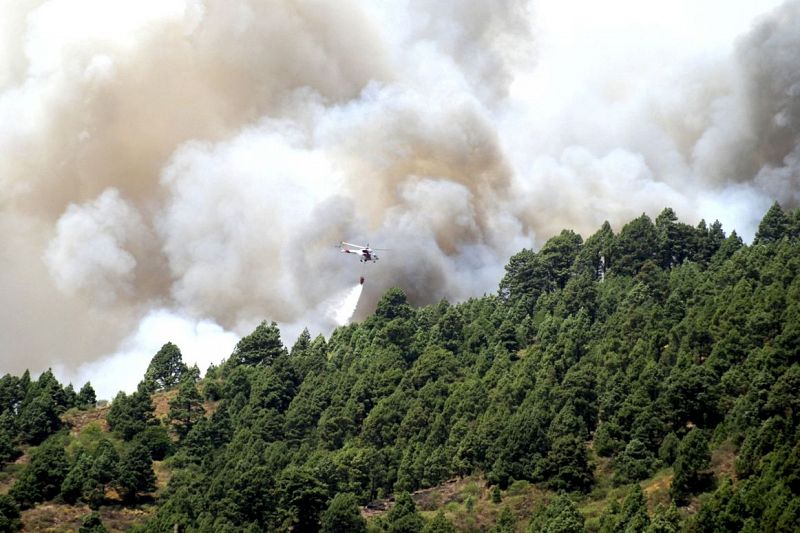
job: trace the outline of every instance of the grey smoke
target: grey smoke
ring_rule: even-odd
[[[281,322],[289,339],[306,325],[315,333],[331,331],[330,299],[366,274],[367,282],[356,317],[366,315],[386,288],[401,285],[416,305],[493,293],[509,256],[525,246],[537,246],[566,226],[588,236],[607,218],[615,227],[644,211],[652,216],[669,204],[687,221],[716,218],[749,237],[767,206],[776,199],[789,208],[800,206],[800,2],[788,2],[762,15],[763,6],[743,6],[737,39],[725,33],[717,47],[670,47],[678,26],[633,28],[629,41],[613,8],[589,14],[558,3],[509,0],[376,2],[175,0],[150,2],[40,0],[3,5],[0,17],[0,253],[0,289],[6,304],[0,313],[1,371],[41,370],[53,364],[69,370],[130,347],[131,335],[165,334],[150,325],[168,314],[186,321],[211,321],[241,335],[264,318]],[[342,239],[388,248],[378,264],[362,265],[332,247]],[[606,17],[597,34],[589,33],[598,14]]]

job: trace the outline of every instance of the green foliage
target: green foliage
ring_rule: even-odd
[[[366,522],[360,513],[360,510],[356,496],[351,493],[338,493],[331,501],[326,511],[322,515],[320,533],[362,533],[367,531],[367,527]]]
[[[78,456],[61,484],[60,491],[62,498],[68,503],[73,504],[82,496],[84,486],[90,479],[92,475],[92,458],[80,449]]]
[[[62,409],[56,401],[52,394],[47,391],[43,391],[28,402],[24,403],[20,410],[18,418],[20,432],[24,440],[32,444],[37,444],[61,428],[61,421],[59,415]]]
[[[120,391],[115,398],[108,413],[107,418],[110,429],[116,433],[125,440],[129,441],[148,427],[156,423],[154,419],[154,408],[147,385],[143,381],[134,393],[129,396]]]
[[[560,437],[553,442],[545,460],[545,469],[549,473],[548,484],[555,490],[578,491],[587,492],[593,483],[592,467],[588,460],[588,455],[583,440],[572,437]]]
[[[95,511],[83,518],[82,524],[77,533],[107,533],[107,529],[104,525],[99,514]]]
[[[658,255],[658,236],[652,220],[646,215],[642,215],[625,225],[614,241],[612,252],[614,258],[611,268],[615,275],[625,275],[632,276],[639,272],[646,261],[656,259]]]
[[[279,329],[274,321],[269,324],[263,320],[251,334],[241,339],[237,344],[228,362],[229,367],[235,367],[241,365],[254,366],[261,365],[268,366],[278,357],[287,353],[281,341]]]
[[[622,440],[623,436],[623,432],[618,423],[614,420],[610,420],[600,425],[597,430],[594,437],[594,448],[597,454],[602,457],[608,457],[613,455],[624,448],[625,444]]]
[[[56,436],[46,441],[32,452],[30,462],[21,473],[9,493],[22,508],[27,508],[38,502],[49,500],[60,493],[61,486],[70,468],[68,459],[62,442]]]
[[[126,451],[119,461],[115,483],[124,499],[129,500],[135,500],[138,493],[154,491],[156,478],[153,468],[149,450],[142,443],[133,443]]]
[[[670,432],[663,440],[658,451],[658,457],[665,465],[672,465],[676,458],[680,441],[674,432]]]
[[[643,531],[649,525],[650,521],[647,512],[647,507],[644,495],[638,484],[634,484],[629,494],[624,500],[620,514],[615,525],[615,531],[629,532],[631,533]]]
[[[90,382],[86,382],[81,388],[77,396],[77,404],[80,408],[84,409],[96,406],[96,396],[95,391],[92,386]]]
[[[178,385],[182,381],[189,371],[182,359],[182,355],[180,349],[169,341],[153,356],[144,376],[144,381],[148,390],[153,391],[170,389]]]
[[[276,481],[278,493],[280,497],[280,505],[285,515],[284,524],[290,526],[293,531],[318,531],[321,515],[326,507],[326,490],[324,486],[309,469],[303,468],[290,467],[283,471]]]
[[[204,416],[205,411],[202,404],[202,399],[193,380],[191,379],[184,379],[175,398],[169,402],[169,407],[168,418],[172,426],[180,439],[183,439],[197,422]]]
[[[173,475],[146,530],[246,531],[317,530],[329,515],[354,519],[353,504],[397,494],[398,507],[368,527],[372,530],[417,531],[444,523],[444,515],[426,525],[409,497],[400,494],[478,472],[486,473],[494,502],[506,486],[505,502],[513,506],[531,490],[587,492],[596,485],[615,502],[623,490],[606,486],[637,482],[662,465],[673,466],[672,498],[681,504],[699,492],[697,518],[682,523],[675,506],[659,509],[647,526],[640,492],[632,491],[623,502],[612,503],[598,521],[592,493],[587,526],[606,531],[745,530],[796,530],[800,371],[796,352],[800,341],[800,212],[786,213],[775,206],[762,223],[756,245],[746,246],[734,231],[727,238],[719,223],[688,226],[667,208],[653,222],[644,215],[626,224],[617,236],[607,222],[587,240],[568,230],[548,240],[540,250],[523,250],[510,259],[497,295],[413,309],[402,289],[391,289],[379,300],[375,315],[315,339],[305,330],[287,352],[276,325],[264,322],[240,342],[230,358],[198,384],[199,370],[188,368],[168,415],[181,440],[171,443],[166,427],[153,419],[152,378],[133,394],[117,396],[107,416],[110,427],[126,444],[101,443],[100,429],[85,428],[68,447],[68,466],[59,487],[65,500],[102,505],[106,486],[117,486],[129,502],[151,489],[146,480],[152,459],[167,458]],[[0,455],[46,439],[60,427],[60,414],[87,400],[46,372],[33,382],[29,375],[0,377]],[[584,529],[571,497],[559,497],[536,513],[531,527],[537,531]],[[736,482],[714,488],[708,465],[711,446],[737,447]],[[22,472],[15,493],[23,501],[41,500],[35,476]],[[464,494],[474,506],[467,517],[477,526],[481,510],[477,484]],[[197,386],[214,405],[213,416],[203,416]],[[597,483],[590,455],[600,456]],[[141,459],[133,469],[133,448],[140,448]]]
[[[702,430],[694,428],[681,440],[674,465],[674,476],[670,490],[671,497],[678,503],[685,503],[688,496],[706,488],[709,479],[705,471],[709,467],[710,453],[708,440]]]
[[[432,520],[426,524],[422,532],[425,533],[455,533],[456,530],[452,523],[445,516],[441,509]]]
[[[19,455],[19,452],[14,444],[12,434],[6,429],[0,426],[0,465],[1,465],[14,459]]]
[[[516,521],[513,514],[507,505],[503,507],[495,525],[492,529],[492,533],[514,533],[516,530]]]
[[[625,449],[616,460],[614,480],[616,484],[625,484],[642,480],[647,478],[651,474],[653,466],[654,458],[652,454],[640,440],[633,438],[627,445]]]
[[[111,482],[117,477],[120,458],[118,453],[112,442],[107,439],[102,439],[98,444],[94,452],[94,459],[92,467],[92,475],[98,482],[103,484]]]
[[[754,239],[754,244],[770,244],[790,235],[791,225],[791,221],[776,201],[769,209],[763,218],[760,223]]]
[[[523,308],[526,312],[532,313],[537,300],[543,294],[552,290],[553,284],[545,264],[533,251],[525,249],[511,257],[505,268],[506,273],[499,286],[499,295],[511,305]]]
[[[719,422],[719,379],[712,370],[705,366],[693,365],[686,368],[674,371],[667,384],[666,399],[669,401],[679,423],[692,422],[701,427],[710,427]]]
[[[4,533],[17,531],[21,528],[20,511],[13,499],[8,495],[4,494],[0,494],[0,532]]]
[[[574,504],[568,496],[564,494],[560,494],[553,499],[546,507],[534,515],[527,530],[530,533],[583,533],[585,530],[583,517],[578,511]]]
[[[171,455],[174,451],[175,446],[166,428],[160,424],[146,427],[145,430],[140,433],[135,437],[134,441],[142,444],[147,448],[153,460],[162,460]]]
[[[681,518],[677,509],[674,504],[668,507],[660,506],[656,510],[655,514],[650,522],[649,526],[645,530],[646,533],[678,533],[681,529]]]
[[[402,492],[397,495],[395,504],[387,515],[388,529],[387,531],[391,533],[409,533],[418,532],[422,530],[424,526],[424,520],[417,510],[415,504],[407,492]]]
[[[409,318],[413,312],[407,302],[407,297],[404,291],[397,286],[388,290],[378,302],[376,308],[375,317],[385,322],[388,322],[396,318]]]
[[[571,275],[572,270],[572,266],[578,254],[583,243],[582,237],[570,230],[562,230],[559,235],[548,240],[542,248],[539,253],[542,262],[548,274],[549,281],[558,288],[563,289]]]

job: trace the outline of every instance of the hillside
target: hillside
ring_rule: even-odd
[[[168,342],[155,356],[136,393],[118,395],[109,408],[92,409],[93,394],[62,387],[47,371],[38,378],[5,376],[0,382],[0,450],[6,450],[0,511],[10,517],[18,507],[27,528],[33,513],[62,514],[67,529],[94,506],[106,527],[116,527],[111,511],[129,512],[139,531],[315,531],[609,531],[790,531],[800,529],[798,410],[800,406],[800,211],[786,213],[776,204],[766,213],[753,243],[746,246],[734,232],[727,236],[719,223],[688,226],[666,208],[654,222],[644,214],[615,232],[607,223],[587,239],[565,229],[536,252],[526,249],[510,258],[497,295],[419,308],[411,307],[401,289],[387,291],[371,317],[314,339],[305,331],[290,349],[283,345],[277,325],[266,321],[241,340],[230,357],[199,380],[199,370],[185,367],[179,347]],[[363,512],[365,504],[392,499],[385,512]]]

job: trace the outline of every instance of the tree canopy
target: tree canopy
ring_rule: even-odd
[[[265,320],[239,342],[228,360],[199,380],[199,372],[184,367],[178,348],[168,343],[156,354],[139,389],[116,396],[106,416],[111,433],[87,446],[64,430],[66,412],[95,402],[88,383],[78,392],[60,385],[51,372],[0,377],[0,461],[14,461],[24,450],[31,462],[19,466],[10,501],[0,499],[0,519],[15,520],[14,509],[53,499],[99,507],[115,491],[127,506],[147,499],[155,484],[153,461],[164,460],[171,473],[143,530],[258,531],[364,531],[359,506],[394,495],[395,507],[368,525],[374,531],[452,531],[445,514],[425,519],[409,493],[461,476],[483,474],[497,511],[496,531],[508,531],[521,516],[502,492],[519,483],[534,484],[543,496],[527,525],[529,531],[581,531],[598,527],[578,511],[587,494],[622,494],[599,519],[601,531],[795,530],[799,513],[800,415],[800,236],[797,212],[789,213],[776,204],[768,211],[751,246],[717,223],[682,224],[671,208],[652,219],[644,213],[615,233],[607,222],[587,239],[568,229],[546,241],[540,249],[524,249],[510,258],[496,294],[414,308],[402,288],[389,289],[379,300],[374,314],[357,323],[335,329],[328,339],[304,331],[287,351],[276,323]],[[637,484],[656,473],[672,481],[655,513]],[[732,450],[734,458],[721,470],[711,459],[715,450]],[[157,417],[151,394],[163,388],[160,409]],[[697,513],[687,516],[687,501]]]

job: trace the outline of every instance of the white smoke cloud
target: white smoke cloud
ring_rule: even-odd
[[[78,366],[67,364],[56,365],[53,369],[61,381],[73,383],[78,388],[90,380],[99,399],[112,400],[119,390],[134,391],[141,380],[153,356],[169,340],[180,347],[183,360],[189,367],[196,364],[203,373],[211,363],[217,364],[231,353],[239,339],[238,335],[225,330],[215,323],[207,320],[198,321],[179,313],[166,309],[154,309],[142,319],[137,329],[123,340],[116,352],[105,358]]]
[[[669,204],[688,222],[717,219],[749,238],[772,200],[793,208],[800,204],[800,89],[800,2],[674,2],[661,11],[631,0],[590,4],[576,0],[508,0],[372,2],[336,1],[172,0],[156,2],[33,0],[0,7],[0,235],[8,246],[0,254],[0,287],[17,313],[0,313],[2,372],[58,364],[65,375],[96,376],[138,372],[165,341],[190,343],[245,334],[263,319],[278,320],[289,343],[307,325],[315,334],[335,327],[329,304],[365,274],[367,280],[356,317],[366,315],[386,288],[400,285],[415,304],[461,299],[495,291],[508,257],[523,247],[537,246],[566,226],[589,236],[607,218],[615,228],[644,211],[653,216]],[[342,239],[387,248],[377,264],[362,265],[331,246]],[[230,348],[212,343],[218,359]],[[43,326],[61,337],[42,339]],[[221,328],[206,335],[197,324]],[[130,388],[138,379],[111,384]]]
[[[130,296],[133,290],[134,272],[137,262],[129,249],[135,249],[145,238],[147,233],[140,215],[131,205],[123,200],[116,189],[109,189],[92,202],[79,206],[73,204],[69,206],[56,225],[56,235],[50,243],[45,253],[45,259],[52,278],[58,289],[68,294],[88,292],[92,300],[102,304],[114,302],[120,294]]]

